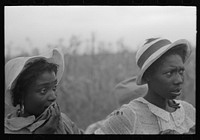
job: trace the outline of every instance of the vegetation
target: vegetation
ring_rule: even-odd
[[[115,53],[110,52],[105,44],[104,49],[101,42],[97,48],[97,44],[94,34],[90,40],[91,42],[86,53],[82,55],[78,54],[78,49],[81,43],[81,41],[74,35],[69,42],[69,46],[62,45],[62,42],[55,46],[59,47],[63,49],[65,61],[65,71],[59,87],[58,88],[58,102],[60,106],[62,111],[70,117],[80,128],[85,129],[91,124],[100,120],[104,118],[115,109],[119,106],[118,100],[115,97],[113,90],[114,86],[120,82],[131,76],[137,75],[138,71],[138,67],[136,66],[135,57],[136,52],[129,51],[125,46],[123,42],[116,44],[120,49]],[[186,70],[185,83],[184,87],[183,94],[180,98],[189,102],[195,106],[195,76],[195,49],[193,48],[192,54],[186,66]],[[11,109],[7,106],[5,106],[5,116]],[[12,56],[6,55],[5,62],[13,58]],[[30,55],[34,55],[38,54],[38,50],[34,49],[33,53]],[[31,54],[24,53],[19,56],[27,56]],[[53,45],[48,47],[54,47]],[[93,49],[98,48],[98,50]]]

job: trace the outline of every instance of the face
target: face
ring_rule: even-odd
[[[153,91],[153,93],[157,94],[157,95],[162,97],[166,99],[174,99],[181,94],[181,91],[184,80],[184,65],[182,59],[179,55],[169,55],[164,58],[163,57],[162,65],[161,63],[159,67],[158,65],[158,69],[155,70],[155,73],[148,77],[150,82],[148,83],[149,87],[149,89]]]
[[[31,85],[26,94],[24,101],[25,112],[29,114],[38,116],[39,115],[53,102],[55,101],[57,96],[56,93],[57,80],[54,72],[45,72],[41,74],[36,81],[36,82]]]

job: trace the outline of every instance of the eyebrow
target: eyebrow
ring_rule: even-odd
[[[39,87],[44,86],[48,86],[53,84],[57,84],[57,78],[55,81],[51,82],[47,82],[38,84],[37,86],[41,86]]]
[[[177,69],[177,68],[181,69],[185,69],[185,67],[183,66],[177,66],[179,67],[172,65],[170,65],[169,68],[173,68]]]

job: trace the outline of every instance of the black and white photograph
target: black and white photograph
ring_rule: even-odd
[[[105,135],[110,134],[175,135],[196,134],[196,56],[197,10],[195,6],[77,6],[4,6],[4,55],[5,61],[4,68],[5,74],[4,109],[4,134],[56,134]]]

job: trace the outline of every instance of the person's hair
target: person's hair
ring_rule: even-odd
[[[41,74],[47,71],[48,72],[55,72],[56,75],[57,73],[58,65],[52,63],[48,63],[45,59],[36,59],[35,61],[31,62],[29,62],[25,67],[27,68],[19,75],[15,85],[11,91],[12,103],[14,107],[18,105],[19,104],[21,104],[23,96],[27,93],[26,92],[30,85],[32,85],[38,78]]]
[[[165,53],[159,58],[154,62],[149,67],[145,72],[142,79],[145,80],[147,79],[145,78],[149,76],[147,75],[153,75],[155,72],[159,67],[165,60],[166,57],[172,55],[179,55],[182,59],[183,63],[185,61],[186,53],[187,53],[185,49],[184,50],[182,45],[183,45],[185,44],[181,44],[179,45],[178,45],[173,48],[169,50]]]

